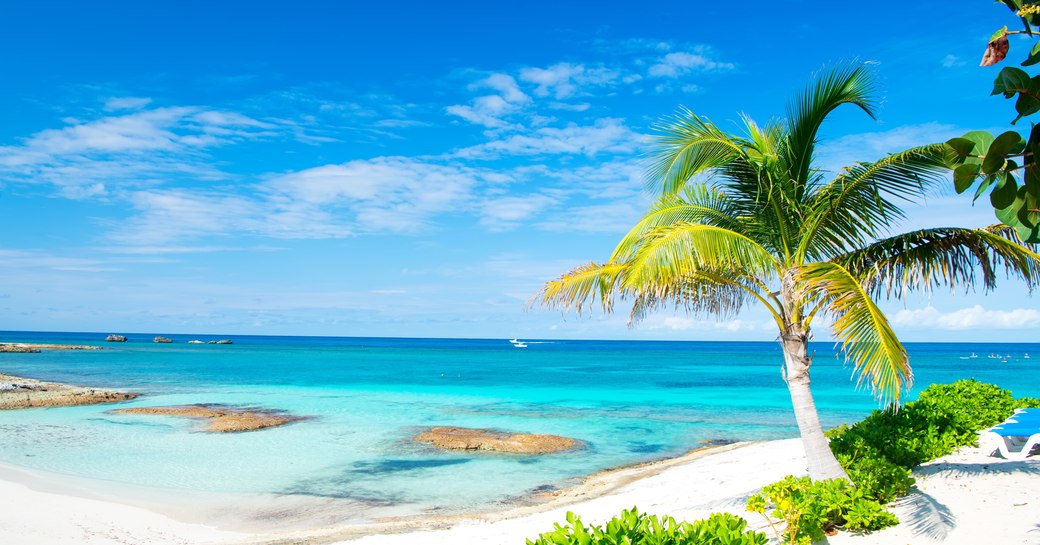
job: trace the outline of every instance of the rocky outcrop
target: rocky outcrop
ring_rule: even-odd
[[[487,451],[523,454],[540,454],[560,452],[584,447],[584,443],[576,439],[554,435],[540,434],[510,433],[487,429],[477,429],[454,427],[434,427],[427,431],[414,436],[413,440],[430,444],[446,450]]]
[[[171,343],[173,342],[171,338],[166,337],[162,336],[156,336],[153,340],[154,343]]]
[[[50,344],[24,343],[0,343],[0,352],[38,353],[42,350],[101,350],[102,347],[90,345],[72,345]]]
[[[127,342],[127,337],[121,335],[113,334],[109,334],[104,341],[109,342]]]
[[[205,344],[203,341],[199,340],[190,340],[186,342],[189,344]]]
[[[19,409],[112,403],[134,399],[139,394],[74,386],[63,384],[46,382],[3,374],[0,374],[0,409]]]
[[[0,344],[0,353],[38,353],[42,350],[39,348],[23,344],[8,343]]]
[[[213,404],[199,404],[194,405],[147,407],[138,407],[114,410],[110,412],[121,414],[158,415],[185,417],[199,420],[205,423],[203,431],[221,433],[251,431],[282,425],[302,420],[305,418],[287,414],[281,411],[251,408],[242,408]]]
[[[223,339],[223,340],[210,341],[214,344],[227,345],[233,344],[232,340]]]

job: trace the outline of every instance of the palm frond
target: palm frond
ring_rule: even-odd
[[[900,297],[913,290],[944,286],[969,289],[981,283],[984,290],[988,291],[994,288],[1000,272],[1021,278],[1031,289],[1040,283],[1040,258],[1034,246],[1025,245],[1014,228],[1001,224],[997,224],[982,229],[940,228],[915,231],[880,240],[859,250],[834,258],[835,262],[840,264],[864,283],[875,297]]]
[[[895,201],[910,201],[924,195],[932,188],[947,181],[948,170],[941,161],[944,145],[938,144],[914,148],[887,156],[873,163],[858,163],[845,169],[829,183],[820,187],[809,196],[806,206],[808,215],[799,243],[798,252],[801,257],[823,259],[846,252],[863,245],[865,241],[876,238],[893,221],[904,217],[904,212]]]
[[[702,270],[677,280],[675,284],[653,292],[640,292],[635,295],[635,300],[629,319],[630,326],[639,322],[652,312],[664,307],[671,307],[677,310],[681,309],[692,315],[713,316],[721,319],[736,316],[750,301],[758,288],[740,273],[733,271],[721,271],[717,272]]]
[[[873,77],[865,65],[849,65],[826,72],[815,78],[814,82],[789,106],[787,114],[787,127],[790,132],[789,163],[791,167],[790,176],[794,181],[807,187],[812,177],[811,171],[818,131],[826,117],[835,109],[844,104],[851,104],[859,107],[873,119],[876,115],[876,104],[873,97],[874,85]]]
[[[559,279],[547,282],[544,287],[528,301],[527,306],[532,306],[536,304],[579,314],[592,309],[598,299],[604,313],[611,313],[617,289],[625,272],[626,265],[619,263],[598,264],[591,262],[580,266],[563,275]]]
[[[912,384],[912,375],[906,350],[899,341],[884,315],[863,287],[851,273],[839,264],[826,262],[807,265],[796,270],[796,280],[800,286],[800,296],[808,300],[816,300],[826,314],[834,318],[833,331],[848,362],[852,363],[858,384],[869,382],[875,396],[883,403],[898,405],[902,393]]]
[[[721,227],[740,233],[746,225],[737,215],[738,211],[731,199],[719,189],[701,184],[684,187],[680,193],[663,195],[653,203],[643,217],[625,236],[618,244],[610,258],[609,262],[620,262],[628,260],[646,234],[661,227],[678,223],[696,223]]]
[[[704,173],[727,163],[743,153],[743,146],[734,136],[723,131],[707,119],[696,115],[684,107],[674,116],[663,120],[654,125],[656,133],[651,154],[652,163],[646,177],[646,184],[653,192],[663,194],[676,193],[697,174]]]
[[[762,283],[777,275],[780,265],[770,252],[753,240],[739,233],[720,227],[692,223],[678,222],[655,229],[644,235],[627,263],[628,268],[622,285],[625,289],[639,287],[640,292],[663,293],[680,279],[691,276],[699,271],[732,271],[756,278]]]

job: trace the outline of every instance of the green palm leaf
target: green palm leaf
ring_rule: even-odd
[[[787,122],[791,132],[789,139],[790,144],[788,150],[791,179],[807,188],[812,178],[812,162],[814,158],[818,131],[826,117],[834,110],[844,104],[852,104],[860,108],[872,118],[875,118],[876,105],[873,94],[874,84],[872,76],[865,65],[842,67],[825,73],[817,77],[805,92],[788,107]]]
[[[742,154],[744,146],[734,141],[733,137],[720,129],[709,120],[701,117],[684,108],[677,114],[654,125],[656,133],[652,165],[649,170],[646,180],[648,188],[662,194],[677,193],[696,175],[724,165]]]
[[[610,258],[610,262],[618,262],[628,260],[647,234],[656,229],[678,223],[695,223],[718,226],[739,233],[746,226],[737,215],[738,211],[731,200],[720,189],[703,185],[695,185],[684,188],[680,193],[664,195],[654,202],[644,216],[619,243]]]
[[[576,268],[557,279],[546,283],[544,287],[528,301],[528,306],[536,303],[553,308],[580,314],[592,308],[598,298],[603,311],[609,314],[612,310],[614,297],[617,292],[626,268],[625,264],[605,264],[587,263]]]
[[[800,286],[800,294],[810,300],[814,300],[834,319],[833,328],[835,338],[840,342],[847,361],[852,363],[860,385],[869,380],[875,396],[883,403],[897,405],[902,394],[912,382],[912,375],[906,350],[899,341],[884,315],[863,287],[851,273],[839,264],[826,262],[807,265],[796,272],[796,280]]]
[[[994,288],[1000,272],[1022,278],[1031,288],[1040,283],[1040,257],[1033,248],[1024,245],[1016,230],[1003,224],[996,224],[983,229],[939,228],[915,231],[880,240],[861,249],[834,259],[864,282],[874,296],[898,297],[911,290],[943,286],[970,288],[981,284],[986,291]]]
[[[662,293],[680,279],[704,270],[712,271],[729,270],[756,278],[763,283],[777,275],[780,265],[769,251],[750,238],[733,231],[715,226],[682,222],[678,222],[655,229],[644,236],[627,264],[628,269],[622,285],[624,289],[638,289],[642,292]]]
[[[914,148],[887,156],[873,163],[859,163],[845,169],[833,180],[810,195],[806,207],[810,211],[798,247],[798,256],[820,259],[846,252],[876,237],[894,221],[904,217],[903,211],[892,199],[910,201],[923,196],[931,189],[947,180],[948,170],[942,162],[943,144],[936,144]]]

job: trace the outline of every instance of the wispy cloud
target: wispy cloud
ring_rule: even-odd
[[[715,72],[732,70],[736,67],[733,63],[725,62],[713,58],[713,50],[706,46],[698,46],[689,51],[673,51],[661,57],[647,69],[647,74],[652,77],[667,78],[678,78],[696,72]]]
[[[520,70],[520,80],[535,84],[534,95],[541,97],[552,97],[559,100],[586,95],[589,88],[614,84],[621,78],[622,74],[620,70],[607,68],[602,66],[594,67],[589,67],[583,64],[558,63],[545,68],[530,67]]]
[[[550,155],[565,154],[593,156],[602,153],[632,153],[638,148],[643,137],[631,130],[621,119],[609,118],[600,118],[590,125],[569,124],[564,127],[542,127],[523,134],[515,134],[496,140],[459,150],[454,155],[458,157],[483,159],[520,155]]]
[[[128,110],[136,110],[144,107],[152,102],[152,98],[140,97],[116,97],[107,100],[104,105],[104,109],[107,111]]]
[[[941,61],[942,66],[946,68],[951,68],[963,66],[967,64],[963,59],[955,55],[951,54],[947,54]]]
[[[917,329],[936,329],[957,331],[971,330],[1037,329],[1040,325],[1040,310],[1023,308],[1003,310],[987,309],[980,305],[944,312],[930,306],[917,309],[904,309],[896,312],[892,319],[893,325]]]
[[[0,147],[0,176],[8,181],[28,183],[48,182],[58,186],[66,197],[78,198],[98,196],[107,193],[113,184],[154,185],[153,179],[161,176],[188,175],[201,179],[217,179],[226,176],[203,158],[208,150],[223,145],[269,137],[278,133],[276,125],[233,112],[193,107],[171,107],[144,110],[87,121],[69,120],[67,126],[59,129],[46,129],[24,139],[18,145]]]

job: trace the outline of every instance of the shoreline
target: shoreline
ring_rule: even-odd
[[[518,545],[564,521],[567,510],[576,512],[586,524],[601,524],[633,505],[648,513],[674,516],[677,520],[697,520],[722,510],[745,518],[751,528],[772,536],[764,519],[743,509],[747,496],[788,474],[805,475],[805,460],[800,439],[740,443],[697,449],[679,457],[597,472],[575,486],[559,490],[543,503],[437,516],[386,518],[367,523],[318,524],[308,529],[284,527],[299,514],[292,507],[268,512],[267,530],[229,530],[125,497],[115,499],[82,487],[89,479],[50,474],[0,462],[0,541],[30,545],[74,542],[89,545],[276,545],[457,545],[465,542],[486,545]],[[1040,502],[1034,494],[1040,483],[1040,456],[1021,461],[992,457],[990,447],[969,447],[916,468],[918,489],[889,507],[903,522],[895,527],[863,536],[841,533],[826,540],[832,545],[885,545],[923,541],[956,545],[989,541],[1020,544],[1040,544],[1040,528],[1031,521],[1040,520]],[[192,498],[181,495],[175,498],[188,503]],[[227,509],[238,507],[227,497]]]
[[[108,389],[79,386],[47,381],[0,373],[0,410],[19,410],[26,409],[115,403],[132,400],[139,397],[139,393],[125,392]]]
[[[800,441],[795,439],[758,442],[744,442],[696,448],[676,457],[601,470],[586,477],[579,483],[556,490],[515,498],[505,505],[494,505],[441,515],[429,514],[375,517],[366,522],[315,523],[336,511],[350,507],[316,498],[276,497],[271,505],[251,505],[263,512],[276,513],[281,523],[289,523],[291,518],[299,517],[291,529],[273,530],[269,522],[253,524],[233,516],[220,520],[201,515],[197,504],[190,506],[200,496],[239,507],[252,504],[248,500],[241,502],[248,495],[197,493],[123,485],[115,488],[136,493],[120,494],[94,488],[98,482],[90,478],[65,475],[0,462],[0,499],[7,490],[23,489],[16,494],[30,504],[57,498],[101,512],[98,523],[114,518],[127,522],[124,513],[135,512],[149,520],[157,518],[163,523],[150,522],[151,527],[163,526],[162,534],[187,534],[191,539],[184,542],[236,545],[271,545],[289,542],[300,545],[326,545],[389,536],[406,536],[416,532],[449,531],[453,528],[502,523],[510,524],[529,518],[553,517],[554,522],[563,521],[562,513],[582,505],[617,496],[619,492],[671,471],[725,455],[738,458],[749,448],[761,450],[780,445],[787,451],[800,450]],[[0,543],[5,539],[3,532],[18,525],[6,519],[13,510],[0,500]],[[133,537],[134,543],[151,544],[182,543],[156,536],[144,537],[138,534]],[[542,531],[552,530],[552,522],[547,521],[532,537]],[[314,520],[309,526],[299,526],[299,521]],[[49,521],[41,527],[52,527],[56,521]],[[163,498],[149,500],[146,493]]]

